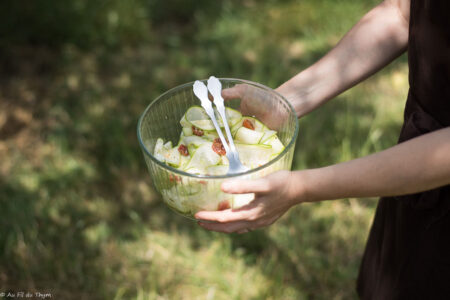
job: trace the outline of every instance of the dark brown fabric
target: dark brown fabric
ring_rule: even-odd
[[[380,198],[364,254],[357,283],[357,290],[361,299],[450,299],[450,185],[421,193],[397,197]],[[399,143],[436,130],[450,126],[450,0],[411,0],[411,8],[408,53],[409,63],[409,78],[410,88],[404,114],[404,122],[399,139]]]

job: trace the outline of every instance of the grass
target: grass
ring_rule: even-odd
[[[224,1],[212,14],[210,9],[193,9],[193,19],[179,21],[178,11],[168,11],[165,21],[150,15],[137,23],[146,23],[146,38],[114,47],[98,44],[86,50],[69,41],[56,50],[45,46],[13,45],[1,59],[4,67],[0,82],[0,191],[0,291],[15,290],[50,292],[56,299],[355,299],[354,287],[359,264],[376,203],[375,199],[347,199],[295,207],[270,228],[243,235],[226,235],[204,231],[195,224],[172,213],[153,190],[135,135],[137,119],[148,103],[162,92],[178,84],[209,76],[245,78],[275,87],[312,63],[326,52],[376,1],[325,0],[285,1],[248,1]],[[351,159],[384,149],[395,144],[400,128],[407,87],[407,62],[403,56],[385,70],[302,119],[294,160],[293,169],[313,168]]]

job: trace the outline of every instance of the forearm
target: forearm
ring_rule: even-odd
[[[323,103],[370,76],[405,51],[408,38],[408,22],[399,10],[397,6],[390,1],[385,1],[370,11],[356,24],[330,52],[316,63],[280,86],[277,90],[293,104],[299,117],[311,111]]]
[[[381,152],[362,158],[322,168],[293,172],[292,182],[302,184],[292,184],[293,194],[298,196],[298,202],[328,200],[355,197],[391,196],[409,194],[423,191],[450,184],[450,127],[414,139],[400,144]]]

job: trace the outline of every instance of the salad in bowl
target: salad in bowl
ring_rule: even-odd
[[[249,203],[254,198],[253,194],[234,195],[223,193],[220,188],[222,182],[228,178],[240,177],[245,179],[261,177],[273,172],[291,167],[293,152],[298,131],[298,121],[292,106],[280,95],[268,88],[252,82],[234,79],[219,79],[225,88],[222,94],[226,100],[226,116],[241,162],[250,169],[242,173],[228,174],[228,162],[225,150],[211,121],[192,93],[192,83],[183,85],[170,90],[153,101],[141,116],[138,125],[138,138],[151,176],[156,189],[160,192],[166,204],[171,208],[184,216],[192,218],[195,213],[201,210],[218,210],[239,208]],[[223,121],[216,111],[216,118],[223,131]]]

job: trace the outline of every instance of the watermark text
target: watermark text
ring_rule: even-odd
[[[0,292],[0,298],[13,299],[27,298],[30,299],[50,299],[52,298],[52,294],[48,292],[37,292],[17,291],[10,291],[6,292]]]

